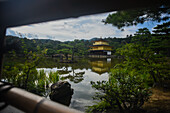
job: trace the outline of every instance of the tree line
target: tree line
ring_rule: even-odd
[[[92,45],[95,40],[99,40],[101,38],[94,38],[90,40],[88,40],[80,39],[82,40],[76,39],[73,41],[65,41],[67,42],[56,41],[48,39],[33,39],[21,38],[13,36],[6,36],[6,45],[5,52],[7,53],[10,51],[14,50],[17,54],[21,54],[22,55],[24,50],[23,50],[22,46],[23,46],[22,42],[23,40],[26,46],[24,47],[29,51],[37,52],[37,46],[39,46],[41,51],[42,50],[47,49],[47,56],[52,56],[58,54],[63,54],[67,56],[69,54],[75,56],[87,56],[89,47],[92,46]],[[151,33],[147,28],[138,29],[138,31],[133,35],[134,36],[130,35],[124,38],[118,38],[114,37],[113,39],[112,37],[102,38],[106,41],[107,41],[112,48],[112,54],[114,54],[115,53],[117,48],[120,48],[127,43],[142,43],[143,46],[147,46],[154,51],[155,51],[155,54],[163,54],[169,56],[170,56],[170,46],[169,35],[170,31],[169,28],[170,22],[166,22],[168,23],[161,24],[155,27],[152,34]]]
[[[70,54],[70,55],[74,54],[74,56],[87,56],[88,54],[88,50],[91,45],[92,47],[92,45],[95,40],[99,40],[101,38],[92,38],[91,40],[87,40],[81,39],[82,40],[76,39],[73,41],[66,41],[64,42],[47,39],[33,39],[21,38],[14,36],[6,36],[6,50],[5,48],[6,53],[13,50],[18,54],[23,54],[22,42],[23,40],[26,46],[24,47],[29,51],[37,52],[37,46],[39,46],[41,50],[47,49],[47,56],[52,56],[58,54],[66,54],[64,55]],[[109,45],[112,46],[113,51],[114,53],[116,49],[121,47],[124,43],[125,42],[129,43],[131,37],[123,38],[118,38],[114,37],[114,38],[109,37],[107,38],[102,38],[107,41],[108,41]]]

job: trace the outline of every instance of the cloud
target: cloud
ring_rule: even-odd
[[[125,28],[125,31],[121,31],[117,29],[117,28],[110,25],[104,25],[101,21],[106,18],[109,13],[104,13],[100,14],[94,15],[80,17],[78,18],[73,18],[60,20],[43,23],[37,24],[28,25],[7,29],[11,32],[7,32],[7,34],[13,33],[14,31],[16,35],[18,33],[25,34],[25,37],[31,38],[48,39],[64,41],[72,40],[77,39],[90,39],[94,37],[126,37],[126,35],[134,34],[135,32],[140,26],[134,26]],[[109,12],[112,13],[114,12]]]

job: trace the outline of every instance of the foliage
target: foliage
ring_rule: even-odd
[[[153,83],[162,85],[163,81],[170,78],[169,77],[170,71],[169,67],[170,67],[166,57],[165,58],[163,54],[156,54],[156,51],[152,48],[151,43],[152,40],[157,37],[152,36],[152,35],[147,28],[143,28],[138,30],[135,34],[135,36],[131,37],[131,43],[126,43],[120,48],[116,49],[116,54],[123,57],[124,58],[124,62],[116,65],[111,71],[108,81],[105,81],[91,82],[93,88],[94,88],[100,91],[96,93],[94,99],[100,100],[97,104],[97,105],[90,106],[87,111],[90,112],[98,111],[103,110],[101,111],[115,108],[119,108],[120,113],[121,112],[138,112],[138,111],[144,103],[144,102],[148,100],[150,93],[149,88]],[[103,105],[107,105],[108,106],[103,106],[99,103],[106,103]]]
[[[149,89],[148,91],[149,86],[147,83],[148,80],[150,80],[150,76],[148,76],[150,71],[152,68],[150,64],[152,57],[153,52],[147,49],[144,49],[144,47],[136,44],[127,44],[121,48],[117,49],[117,53],[122,56],[124,56],[125,61],[122,63],[115,66],[111,71],[108,81],[104,81],[100,82],[101,81],[95,82],[90,82],[92,83],[92,87],[100,91],[95,95],[95,99],[100,100],[108,104],[112,108],[119,108],[120,113],[121,112],[134,112],[138,111],[145,101],[147,101],[149,96]]]
[[[21,76],[22,76],[21,82],[22,81],[23,81],[23,85],[22,87],[27,90],[28,83],[31,83],[28,81],[32,81],[32,79],[36,74],[37,76],[37,72],[36,68],[38,64],[42,59],[44,54],[46,54],[47,49],[46,49],[42,51],[41,51],[39,46],[37,46],[37,52],[28,51],[26,47],[26,45],[23,40],[22,44],[23,43],[22,49],[23,47],[24,49],[25,62],[24,65],[22,67],[22,71],[20,75]]]
[[[34,75],[29,75],[30,82],[29,80],[26,85],[27,85],[27,89],[26,90],[31,92],[42,96],[46,96],[47,97],[49,93],[48,92],[49,84],[52,84],[58,82],[60,80],[58,72],[50,72],[49,76],[47,76],[45,72],[43,71],[45,70],[38,70],[40,71],[35,71]],[[13,84],[18,87],[24,88],[23,77],[21,73],[24,73],[20,71],[15,67],[13,67],[9,70],[6,69],[8,68],[4,68],[3,74],[8,74],[8,75],[3,77],[4,80],[9,82]]]
[[[125,60],[123,64],[122,65],[129,70],[135,73],[136,73],[141,76],[147,80],[153,80],[155,84],[156,83],[160,83],[167,78],[169,72],[167,73],[165,73],[165,70],[167,70],[169,66],[167,65],[169,65],[166,61],[166,60],[163,56],[154,54],[154,52],[148,48],[145,47],[140,45],[134,44],[127,44],[122,48],[118,49],[117,52],[118,54],[124,56]]]
[[[91,106],[88,106],[88,108],[86,110],[87,113],[93,113],[97,111],[104,112],[102,111],[107,112],[108,109],[111,108],[110,104],[105,101],[99,101],[101,102],[96,102],[96,104]]]
[[[62,80],[69,79],[70,81],[75,83],[79,83],[84,80],[83,74],[84,76],[85,72],[80,72],[76,73],[73,68],[72,71],[73,73],[63,77],[61,77]],[[65,70],[65,72],[66,72],[66,71]]]
[[[150,31],[146,28],[141,28],[140,30],[139,28],[137,32],[136,30],[136,32],[132,38],[131,37],[132,43],[135,43],[145,47],[148,47],[149,45],[149,40],[151,39],[151,35]]]
[[[55,83],[59,81],[60,80],[58,72],[57,71],[55,72],[50,72],[49,75],[49,82],[51,83]]]
[[[165,70],[169,70],[168,67],[170,67],[165,56],[167,56],[166,54],[160,54],[160,52],[157,52],[160,46],[163,47],[163,46],[166,48],[165,46],[165,42],[161,40],[161,42],[158,37],[152,36],[148,29],[146,28],[142,28],[144,29],[140,29],[136,32],[134,37],[132,37],[132,43],[124,45],[122,48],[117,49],[117,54],[123,56],[124,56],[125,60],[123,65],[125,65],[123,66],[129,69],[127,70],[132,70],[135,72],[140,72],[137,74],[140,74],[145,77],[146,80],[147,78],[151,80],[150,77],[152,77],[155,83],[159,83],[159,84],[168,77],[169,73],[169,72]],[[164,45],[161,44],[164,43]],[[164,51],[165,52],[166,49]],[[156,42],[157,41],[159,42]],[[163,50],[162,52],[163,53]]]
[[[22,45],[23,45],[22,48],[24,48],[24,54],[25,62],[22,64],[18,64],[6,65],[3,70],[3,79],[6,81],[13,83],[15,86],[23,88],[27,90],[28,91],[41,95],[46,95],[45,91],[49,84],[50,83],[54,83],[58,81],[59,81],[59,76],[57,72],[53,73],[50,74],[48,78],[45,73],[44,70],[37,71],[36,68],[39,62],[44,59],[43,58],[44,54],[46,54],[47,49],[41,51],[39,45],[36,52],[28,51],[27,47],[26,49],[26,45],[23,40]]]
[[[154,32],[152,39],[151,41],[150,39],[150,48],[156,52],[158,54],[160,54],[166,56],[170,56],[170,37],[169,33],[170,35],[170,29],[169,31],[170,27],[170,21],[166,22],[162,24],[160,24],[155,27],[154,28],[153,32]]]
[[[36,52],[37,51],[37,47],[38,45],[41,51],[45,49],[47,49],[47,54],[45,55],[50,56],[60,55],[62,54],[66,56],[69,55],[74,56],[72,57],[77,56],[84,57],[88,55],[88,50],[89,48],[92,44],[94,40],[98,40],[100,38],[94,38],[90,40],[81,40],[75,39],[77,40],[64,42],[50,40],[40,39],[32,39],[32,40],[24,38],[24,39],[18,37],[10,36],[6,36],[6,44],[7,46],[5,51],[10,55],[12,55],[7,52],[14,50],[17,54],[19,56],[23,56],[24,52],[23,54],[24,49],[21,47],[22,43],[22,41],[23,39],[26,46],[25,46],[28,51]],[[114,53],[116,50],[116,49],[121,47],[125,44],[122,42],[127,42],[128,44],[131,40],[131,36],[126,37],[128,38],[119,38],[113,37],[115,38],[107,37],[109,38],[104,38],[104,40],[108,41],[109,44],[112,48]]]
[[[36,48],[38,45],[40,49],[41,50],[47,49],[47,54],[48,56],[52,56],[56,54],[71,54],[71,56],[74,52],[76,56],[83,56],[87,55],[89,46],[92,44],[91,41],[85,40],[78,40],[63,42],[50,40],[40,39],[35,39],[29,40],[31,39],[22,38],[11,36],[6,36],[6,41],[7,47],[5,51],[6,51],[6,54],[9,51],[15,50],[17,54],[25,54],[23,53],[24,49],[20,46],[22,45],[22,41],[23,39],[26,46],[25,46],[28,51],[32,51],[33,52],[37,51]]]
[[[107,110],[109,106],[111,110],[118,108],[120,112],[129,112],[129,113],[138,111],[140,108],[144,103],[144,102],[148,100],[150,94],[148,88],[150,87],[146,87],[146,85],[143,78],[142,80],[140,77],[140,76],[134,74],[136,73],[129,73],[128,70],[118,67],[120,68],[115,68],[111,70],[110,76],[108,81],[103,81],[101,82],[99,81],[95,83],[96,82],[91,82],[93,88],[94,88],[100,91],[101,92],[97,92],[94,98],[94,99],[101,100],[101,102],[106,103],[104,104],[108,106],[103,107],[99,107],[100,105],[101,104],[93,105],[95,106],[89,108],[89,111],[96,110],[100,108],[100,110],[104,110],[104,108],[107,108]]]
[[[25,90],[32,92],[36,94],[45,96],[46,92],[45,94],[46,86],[48,84],[48,80],[44,71],[45,70],[40,70],[38,73],[36,70],[36,74],[33,76],[29,75],[30,78],[28,79],[32,79],[27,83],[27,89]]]
[[[165,21],[169,19],[168,13],[169,15],[169,6],[165,6],[168,4],[165,5],[156,7],[145,8],[141,9],[142,8],[137,9],[133,9],[124,11],[118,11],[115,13],[107,15],[109,16],[104,20],[102,21],[106,24],[112,24],[112,25],[117,27],[118,29],[122,29],[120,28],[127,26],[125,27],[136,25],[140,23],[141,24],[142,24],[147,21],[158,21],[156,22]]]
[[[162,24],[160,24],[153,28],[156,29],[152,31],[156,34],[162,34],[169,35],[170,33],[170,21],[169,21],[167,22],[166,22]]]

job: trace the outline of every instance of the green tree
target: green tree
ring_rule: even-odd
[[[131,41],[132,39],[132,43],[140,44],[141,45],[147,47],[149,46],[149,40],[151,40],[151,35],[150,31],[146,28],[141,28],[140,30],[139,28],[137,32],[136,30],[136,32],[132,38]]]
[[[164,35],[168,36],[170,33],[170,21],[166,22],[162,24],[160,24],[153,28],[156,30],[153,30],[154,34],[157,35]]]
[[[119,64],[119,68],[115,67],[116,68],[112,69],[108,81],[103,81],[101,82],[99,81],[95,83],[96,82],[91,82],[93,88],[94,88],[100,91],[99,93],[98,91],[94,97],[94,99],[100,100],[100,102],[96,103],[99,105],[94,105],[90,107],[89,106],[88,112],[92,112],[96,110],[103,111],[109,109],[115,110],[117,107],[119,110],[119,112],[124,113],[130,113],[139,111],[144,102],[148,100],[150,92],[148,91],[149,87],[144,83],[145,79],[142,79],[141,76],[137,75],[135,74],[137,73],[130,72],[126,69],[128,68],[121,68]]]
[[[57,50],[49,48],[47,51],[47,55],[53,55],[57,53]]]
[[[60,45],[61,49],[57,50],[58,53],[63,54],[64,54],[64,55],[67,61],[68,59],[68,55],[72,53],[72,50],[73,46],[66,44],[62,44]],[[62,59],[63,61],[63,58]]]
[[[100,110],[102,111],[106,109],[111,108],[118,107],[120,112],[137,112],[137,109],[141,109],[140,108],[148,98],[150,93],[149,92],[149,86],[153,86],[151,85],[156,84],[162,85],[163,81],[170,78],[169,77],[168,78],[170,71],[169,67],[170,67],[166,60],[166,58],[160,55],[156,54],[155,53],[155,52],[150,49],[150,47],[149,43],[152,38],[152,36],[147,28],[143,28],[145,29],[139,29],[136,33],[134,37],[132,37],[132,42],[134,43],[126,43],[123,47],[119,48],[116,50],[116,54],[123,57],[124,61],[121,63],[116,65],[111,71],[108,81],[96,82],[92,82],[92,87],[93,87],[101,92],[96,93],[98,94],[93,98],[100,100],[100,102],[96,105],[89,107],[88,112],[92,112],[95,110]]]
[[[153,7],[140,9],[135,9],[123,11],[118,11],[115,13],[107,15],[109,16],[104,20],[102,21],[106,24],[112,24],[112,25],[117,27],[118,29],[122,29],[121,28],[135,25],[140,24],[138,23],[142,24],[147,21],[156,21],[158,22],[168,20],[169,18],[168,13],[169,15],[169,8],[168,4],[165,3],[165,5],[161,5],[157,7]]]
[[[124,56],[125,60],[123,64],[129,71],[132,71],[142,76],[147,80],[148,78],[148,81],[151,76],[155,84],[160,83],[168,77],[168,73],[163,72],[168,69],[166,68],[169,67],[170,67],[165,58],[161,56],[153,54],[155,52],[146,47],[140,46],[142,45],[132,44],[127,44],[122,48],[118,49],[117,52],[119,55]]]
[[[170,21],[168,22],[166,22],[162,24],[158,25],[155,27],[154,28],[153,32],[154,32],[152,40],[150,42],[150,48],[156,52],[157,54],[161,54],[166,56],[170,56],[170,34],[169,36],[170,32]]]
[[[18,87],[23,88],[26,90],[42,96],[48,96],[48,93],[46,93],[46,89],[49,87],[49,83],[57,83],[55,82],[59,81],[59,76],[58,72],[52,73],[51,71],[48,77],[44,71],[44,70],[37,71],[37,66],[44,58],[45,53],[46,55],[47,50],[48,49],[46,49],[42,51],[41,50],[39,46],[37,46],[37,50],[36,52],[28,51],[29,50],[25,47],[27,46],[23,40],[22,46],[24,49],[24,61],[26,62],[19,64],[21,63],[7,64],[5,65],[3,69],[3,80],[9,82]],[[16,56],[15,53],[15,52],[10,53],[13,54],[14,58],[11,59],[14,60]]]

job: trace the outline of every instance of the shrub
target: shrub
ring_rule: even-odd
[[[117,68],[119,69],[116,69],[116,68],[111,70],[110,76],[108,81],[99,81],[95,83],[96,82],[91,82],[93,88],[94,88],[100,91],[99,93],[98,91],[94,97],[94,99],[96,99],[102,101],[106,103],[105,105],[106,105],[113,109],[114,108],[118,108],[120,112],[130,112],[128,113],[139,111],[144,102],[148,100],[150,94],[149,87],[145,83],[142,78],[136,75],[131,74],[130,75],[126,69]],[[94,105],[93,108],[95,107],[97,111],[97,108],[98,110],[100,104],[96,105]],[[94,108],[93,110],[95,110]],[[106,109],[106,106],[105,107]],[[90,107],[89,108],[90,110]]]

